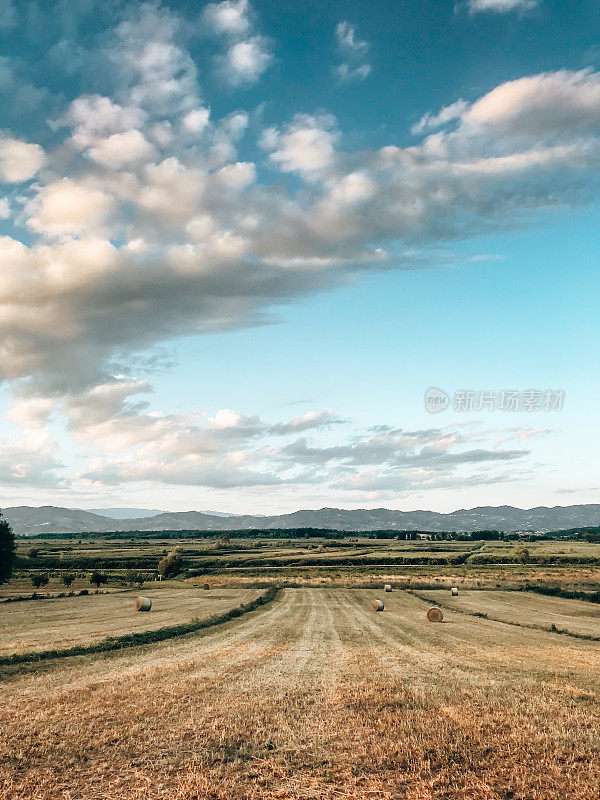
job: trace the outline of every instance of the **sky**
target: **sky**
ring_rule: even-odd
[[[600,473],[598,469],[600,174],[600,13],[596,0],[565,4],[556,0],[303,1],[148,2],[105,0],[0,0],[0,505],[119,506],[267,514],[322,507],[452,510],[483,505],[552,506],[599,501]]]

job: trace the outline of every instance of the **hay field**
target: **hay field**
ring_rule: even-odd
[[[98,658],[87,656],[5,674],[0,690],[0,797],[15,800],[100,800],[339,800],[446,799],[461,800],[597,800],[600,781],[600,710],[598,680],[600,648],[594,643],[446,611],[444,624],[426,623],[427,603],[401,590],[385,595],[386,611],[373,613],[369,603],[379,593],[365,590],[285,589],[274,602],[241,619],[194,636]]]
[[[557,598],[526,592],[482,591],[463,591],[456,597],[452,597],[448,591],[435,590],[417,592],[421,596],[430,598],[433,603],[440,603],[446,607],[470,613],[484,613],[492,619],[525,625],[536,625],[549,628],[554,624],[557,629],[583,635],[600,637],[600,604],[590,603],[583,601]]]
[[[198,588],[174,588],[166,587],[158,589],[146,588],[142,590],[46,600],[37,600],[0,605],[0,656],[85,645],[110,637],[159,628],[221,613],[252,600],[260,594],[260,590],[221,589],[205,592]],[[136,612],[134,599],[141,594],[152,599],[152,610],[148,613]]]

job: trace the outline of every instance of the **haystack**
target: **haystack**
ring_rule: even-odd
[[[139,596],[136,600],[136,607],[137,611],[150,611],[152,604],[151,598]]]
[[[443,614],[442,610],[438,607],[431,607],[427,613],[427,617],[430,622],[443,622]]]
[[[384,602],[379,599],[374,599],[372,602],[372,606],[375,611],[383,611],[384,609]]]
[[[212,588],[211,587],[209,583],[204,583],[202,589],[208,591]]]
[[[384,588],[385,592],[391,592],[392,590],[392,586],[389,584],[385,584]]]
[[[451,590],[451,595],[454,596],[458,596],[459,592],[457,587],[452,587]]]

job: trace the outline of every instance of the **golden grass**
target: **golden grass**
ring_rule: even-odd
[[[419,591],[420,595],[436,603],[441,602],[446,607],[470,613],[483,613],[494,619],[526,625],[536,625],[548,628],[554,625],[559,629],[581,635],[596,636],[600,637],[600,604],[590,603],[523,592],[483,591],[465,591],[457,597],[453,597],[446,591]]]
[[[261,593],[257,590],[221,589],[207,593],[195,588],[166,588],[152,589],[144,588],[143,595],[152,599],[152,610],[142,615],[136,611],[136,600],[140,589],[126,592],[23,602],[0,605],[0,656],[36,651],[65,648],[93,643],[109,637],[159,628],[221,613],[253,599]]]
[[[456,800],[597,800],[600,777],[600,710],[597,680],[600,652],[593,644],[448,612],[442,625],[430,625],[425,618],[427,604],[401,591],[391,595],[382,614],[370,612],[373,591],[286,590],[277,602],[243,619],[203,635],[99,659],[83,658],[5,680],[0,689],[0,797],[15,800],[167,800],[334,800],[451,799]]]

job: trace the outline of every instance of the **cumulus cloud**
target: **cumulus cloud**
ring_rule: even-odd
[[[330,115],[321,115],[317,116],[301,114],[296,116],[292,122],[283,129],[271,128],[264,130],[261,139],[261,144],[264,149],[269,151],[269,159],[285,172],[299,172],[307,176],[316,176],[332,164],[334,157],[334,146],[338,137],[335,119]]]
[[[255,28],[253,10],[248,0],[225,0],[220,3],[212,3],[206,6],[201,18],[208,30],[224,37],[226,50],[214,59],[215,69],[218,75],[228,84],[235,87],[257,82],[267,70],[274,60],[268,39],[257,32]]]
[[[44,150],[38,145],[25,142],[9,137],[3,137],[0,133],[0,181],[8,183],[18,183],[27,181],[34,177],[42,166],[45,160]]]
[[[268,45],[264,37],[255,36],[249,39],[232,44],[224,55],[217,59],[217,68],[219,72],[227,82],[234,86],[238,86],[245,83],[254,83],[265,73],[274,58],[268,49]]]
[[[366,59],[370,46],[368,42],[356,37],[356,28],[347,21],[343,20],[337,24],[335,31],[338,52],[343,61],[334,68],[335,73],[341,81],[362,81],[371,73],[371,66]]]
[[[21,408],[10,417],[25,428],[40,427],[53,412],[67,420],[69,431],[87,446],[118,454],[112,464],[101,459],[84,471],[88,479],[147,480],[165,463],[164,481],[176,481],[179,454],[187,481],[222,480],[223,485],[277,481],[369,482],[375,470],[381,481],[451,479],[469,464],[485,471],[521,458],[525,450],[452,437],[452,431],[428,436],[397,430],[333,441],[342,424],[332,412],[317,410],[301,417],[269,423],[238,411],[173,415],[150,411],[151,387],[135,378],[134,357],[180,337],[267,323],[273,307],[344,283],[361,271],[426,265],[447,241],[526,223],[544,210],[596,197],[600,163],[600,74],[592,70],[548,72],[507,82],[472,100],[458,100],[428,114],[415,126],[416,144],[351,150],[335,118],[324,111],[277,121],[260,134],[260,149],[272,170],[266,182],[256,164],[237,153],[243,137],[255,134],[247,111],[235,108],[221,119],[203,98],[184,26],[176,14],[157,5],[134,4],[105,39],[101,55],[107,68],[102,93],[81,95],[52,119],[57,144],[47,152],[6,132],[0,139],[0,179],[4,182],[34,181],[10,194],[10,234],[0,238],[0,379],[11,383]],[[224,54],[259,35],[247,2],[212,3],[212,29]],[[340,47],[364,56],[368,51],[351,26],[340,29]],[[31,465],[22,474],[42,474]],[[327,442],[311,438],[326,431]],[[27,397],[42,399],[28,407]]]
[[[216,32],[226,34],[232,36],[242,36],[250,31],[251,25],[249,16],[251,11],[250,5],[247,0],[224,0],[224,2],[218,3],[210,3],[205,7],[201,18],[203,22]]]
[[[105,191],[81,181],[70,180],[65,178],[42,188],[28,206],[29,215],[28,224],[34,230],[44,234],[57,235],[78,233],[101,228],[105,218],[112,205],[111,196]]]

